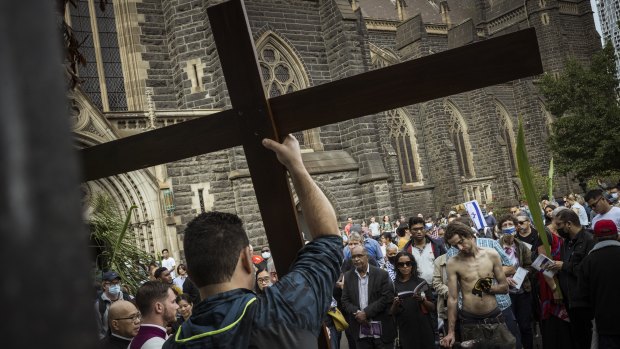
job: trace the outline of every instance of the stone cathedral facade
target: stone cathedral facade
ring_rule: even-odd
[[[296,135],[303,147],[305,164],[335,208],[340,221],[386,215],[436,215],[457,204],[473,199],[503,207],[514,202],[518,195],[515,150],[518,116],[523,118],[531,162],[545,174],[550,157],[544,145],[553,121],[537,88],[537,77],[533,77],[301,132]],[[558,74],[569,56],[585,62],[600,48],[600,39],[595,29],[589,0],[246,0],[245,4],[258,55],[265,88],[270,97],[313,86],[530,27],[536,27],[545,73]],[[218,112],[231,106],[205,9],[218,1],[206,0],[112,0],[102,12],[96,0],[77,0],[77,7],[70,6],[68,19],[79,38],[88,64],[78,70],[83,84],[71,95],[77,145],[85,147]],[[138,207],[132,226],[135,242],[152,254],[169,247],[177,258],[182,257],[182,235],[186,223],[203,210],[233,211],[243,219],[253,245],[267,245],[243,150],[238,147],[83,184],[86,198],[100,191],[115,198],[121,208]],[[570,182],[564,181],[561,191],[569,190]]]

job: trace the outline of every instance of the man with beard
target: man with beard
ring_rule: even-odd
[[[507,327],[502,313],[494,295],[508,293],[508,285],[506,277],[503,271],[500,256],[494,249],[478,247],[471,227],[458,221],[454,221],[448,225],[445,235],[445,240],[451,245],[459,249],[459,253],[447,262],[448,284],[448,333],[441,341],[441,345],[445,347],[452,347],[455,341],[455,328],[457,316],[461,326],[461,336],[463,341],[481,339],[488,345],[499,348],[515,348],[516,340]],[[457,311],[457,297],[460,289],[462,296],[462,310]]]
[[[166,327],[176,320],[176,312],[179,307],[176,301],[176,296],[168,284],[157,281],[148,281],[141,286],[138,291],[136,297],[136,303],[142,316],[142,322],[138,333],[132,340],[128,349],[152,349],[161,348],[165,342],[167,336]]]
[[[574,348],[590,348],[592,335],[592,325],[591,321],[593,317],[592,310],[587,302],[586,297],[579,287],[578,278],[584,259],[594,247],[594,241],[592,235],[582,227],[579,217],[573,210],[561,210],[554,218],[554,223],[560,236],[565,239],[561,249],[561,261],[555,261],[549,269],[557,272],[563,298],[570,320],[571,335],[575,343]]]

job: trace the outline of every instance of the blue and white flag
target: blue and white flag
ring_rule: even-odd
[[[468,202],[464,203],[464,205],[468,214],[476,226],[477,230],[481,230],[487,227],[486,221],[483,215],[477,200],[473,200]]]

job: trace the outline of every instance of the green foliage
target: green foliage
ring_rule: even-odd
[[[535,227],[540,232],[539,236],[545,249],[547,256],[551,256],[551,251],[547,236],[545,233],[545,227],[541,211],[539,208],[539,192],[536,187],[534,180],[534,176],[531,170],[525,145],[525,138],[522,121],[520,118],[517,140],[517,156],[518,172],[526,198],[532,217]]]
[[[529,167],[531,176],[531,180],[536,193],[544,193],[546,194],[549,190],[549,178],[542,175],[542,171],[536,167]],[[524,187],[523,183],[519,177],[520,181],[519,186],[521,190],[521,195],[518,200],[526,200],[526,191]]]
[[[539,87],[546,100],[548,110],[558,118],[553,125],[553,133],[549,139],[549,146],[554,156],[556,170],[563,174],[570,172],[581,177],[589,177],[595,175],[602,175],[614,170],[620,170],[620,134],[620,108],[617,98],[618,81],[616,77],[615,55],[612,44],[608,42],[604,49],[594,55],[589,68],[572,59],[567,62],[564,72],[557,78],[547,74],[542,78]]]
[[[101,251],[97,258],[100,262],[103,270],[114,270],[121,276],[124,285],[134,294],[139,286],[147,277],[145,266],[151,258],[147,253],[141,250],[126,237],[132,212],[136,207],[132,206],[126,216],[123,216],[112,199],[106,196],[100,195],[96,195],[92,200],[90,204],[92,211],[89,221],[91,232],[91,241],[95,241],[100,245]]]

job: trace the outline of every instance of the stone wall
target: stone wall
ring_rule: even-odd
[[[383,113],[320,127],[320,138],[326,152],[343,150],[349,154],[357,166],[355,170],[335,170],[312,175],[331,200],[341,224],[349,217],[359,219],[387,214],[391,216],[434,215],[442,213],[466,199],[464,191],[475,186],[490,185],[495,203],[506,205],[512,201],[514,174],[510,168],[507,145],[501,142],[496,101],[504,106],[516,130],[518,116],[523,116],[531,162],[545,173],[550,158],[545,148],[546,126],[534,77],[428,102],[405,108],[415,129],[422,183],[416,186],[404,185],[394,150],[391,145]],[[587,13],[586,0],[578,4],[578,15],[571,14],[572,8],[562,7],[558,1],[526,1],[527,9],[523,8],[523,1],[496,1],[494,5],[481,8],[481,23],[466,22],[449,29],[449,34],[427,33],[422,16],[415,16],[389,30],[369,30],[360,10],[353,11],[346,0],[248,0],[245,4],[255,41],[265,33],[274,33],[298,56],[312,86],[362,73],[370,69],[370,44],[396,52],[401,60],[413,59],[531,26],[537,29],[545,71],[558,72],[569,55],[585,60],[600,47],[594,39],[592,18]],[[156,109],[228,108],[230,105],[205,9],[217,2],[198,0],[144,0],[137,4],[138,13],[146,17],[141,27],[142,59],[148,64],[146,85],[153,88]],[[252,243],[259,247],[267,243],[242,148],[238,147],[167,164],[175,195],[177,230],[181,235],[187,223],[203,208],[237,213],[243,219]],[[469,179],[460,178],[454,146],[448,135],[450,115],[446,108],[447,99],[458,108],[468,126],[475,176]]]

